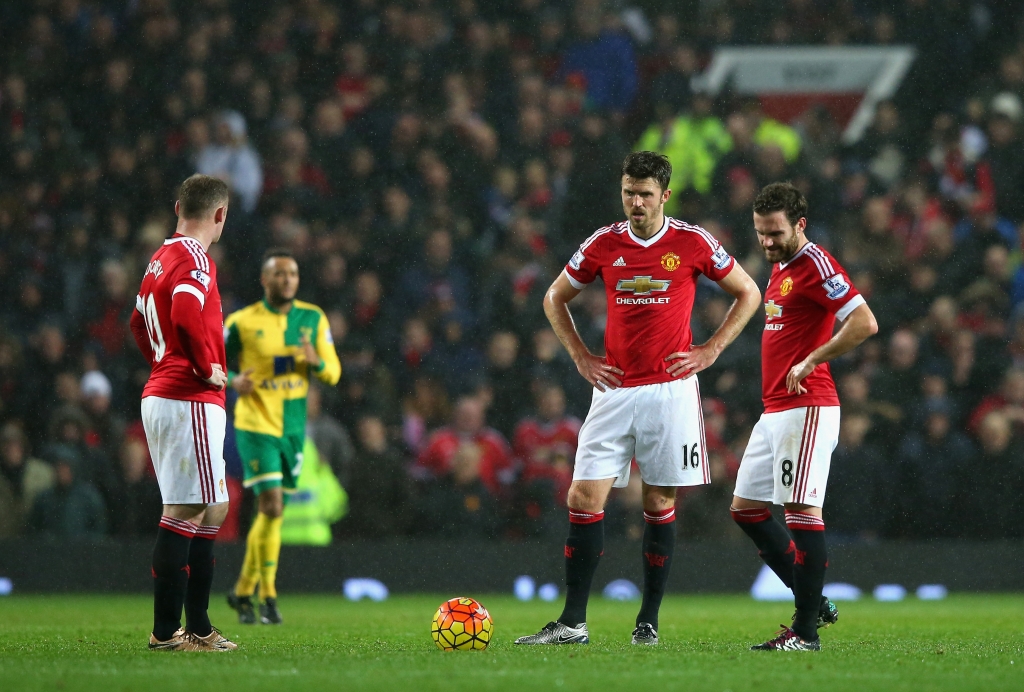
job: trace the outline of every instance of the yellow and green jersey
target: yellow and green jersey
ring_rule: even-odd
[[[316,305],[296,300],[287,314],[279,313],[262,300],[229,315],[225,323],[226,351],[228,364],[238,363],[238,368],[229,372],[229,381],[239,372],[252,369],[251,377],[255,386],[251,394],[239,397],[235,407],[234,424],[236,429],[279,437],[290,435],[305,436],[306,400],[311,375],[332,386],[340,380],[341,368],[325,314]],[[300,340],[304,334],[313,345],[321,361],[319,368],[314,369],[307,364]]]

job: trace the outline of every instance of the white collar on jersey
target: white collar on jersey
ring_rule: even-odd
[[[202,248],[201,242],[196,239],[189,236],[181,236],[177,237],[173,237],[166,239],[163,244],[168,245],[184,241],[191,241],[195,244]],[[205,249],[202,251],[206,252]]]
[[[801,247],[801,248],[790,260],[784,263],[779,263],[779,270],[784,269],[801,256],[811,247],[815,245],[810,240]]]
[[[666,214],[664,218],[664,223],[660,231],[651,237],[645,240],[640,238],[633,233],[631,224],[627,219],[627,226],[629,235],[632,240],[643,247],[650,247],[663,237],[669,228],[669,218]]]

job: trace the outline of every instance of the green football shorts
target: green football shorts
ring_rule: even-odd
[[[293,492],[301,472],[304,437],[288,435],[280,437],[236,429],[237,446],[242,462],[244,477],[243,486],[252,489],[256,495],[276,487],[282,487],[286,494]]]

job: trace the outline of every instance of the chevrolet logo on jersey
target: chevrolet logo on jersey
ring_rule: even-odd
[[[783,306],[775,303],[773,299],[764,304],[766,314],[768,319],[771,319],[781,317],[783,313]]]
[[[617,283],[616,290],[623,291],[632,291],[634,295],[650,295],[653,291],[662,292],[667,290],[671,282],[670,280],[658,280],[654,279],[650,276],[634,276],[633,279],[620,279]]]

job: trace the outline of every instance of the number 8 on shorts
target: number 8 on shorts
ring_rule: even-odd
[[[783,504],[795,503],[819,507],[823,506],[832,453],[837,445],[841,410],[838,406],[813,406],[796,408],[763,414],[752,431],[737,477],[735,494],[745,499]]]

